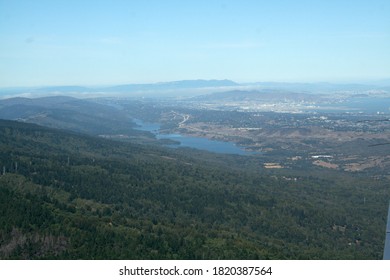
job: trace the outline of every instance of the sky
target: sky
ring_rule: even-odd
[[[276,0],[250,0],[228,1],[198,0],[194,1],[146,0],[75,0],[0,0],[0,87],[13,87],[59,85],[108,85],[134,83],[149,83],[193,79],[229,79],[239,82],[264,82],[268,81],[287,82],[356,82],[390,78],[390,1],[386,0],[290,1]]]

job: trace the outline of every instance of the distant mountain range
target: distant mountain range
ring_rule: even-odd
[[[228,87],[235,86],[239,86],[239,84],[234,82],[230,80],[183,80],[181,81],[165,82],[150,84],[134,84],[120,85],[112,87],[106,88],[104,89],[105,91],[122,92],[147,91],[154,90],[169,90],[182,89],[201,88]]]
[[[142,84],[128,84],[109,86],[86,87],[82,86],[60,86],[38,87],[0,88],[0,98],[6,98],[14,96],[20,96],[35,97],[51,95],[68,95],[80,97],[81,94],[86,97],[117,94],[116,95],[129,97],[138,95],[159,96],[191,96],[202,95],[219,91],[240,90],[256,90],[273,89],[304,93],[324,93],[343,92],[348,91],[357,93],[361,93],[372,90],[390,92],[390,80],[382,80],[377,82],[357,84],[311,83],[295,83],[273,82],[239,83],[229,80],[200,80],[187,80]]]
[[[164,82],[145,84],[127,84],[111,86],[90,87],[76,86],[61,86],[39,87],[9,88],[0,89],[0,97],[2,96],[9,97],[13,95],[23,94],[36,95],[59,94],[95,93],[116,93],[123,94],[156,92],[161,91],[171,91],[195,89],[228,87],[239,86],[241,85],[230,80],[183,80],[181,81]]]

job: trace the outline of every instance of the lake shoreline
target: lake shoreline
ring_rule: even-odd
[[[186,147],[218,153],[228,154],[247,155],[251,155],[258,154],[259,152],[247,150],[246,147],[240,146],[233,142],[220,140],[211,139],[207,137],[196,136],[183,133],[164,133],[160,131],[161,124],[157,123],[153,123],[145,122],[139,119],[133,118],[132,120],[136,123],[137,127],[134,129],[151,132],[158,140],[165,140],[172,141],[175,143],[164,145],[169,147],[174,148]]]

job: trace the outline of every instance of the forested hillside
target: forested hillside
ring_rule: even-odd
[[[264,171],[248,169],[233,165],[229,168],[200,155],[194,158],[177,150],[119,142],[12,121],[0,121],[0,259],[378,259],[382,258],[385,233],[385,225],[390,189],[387,181],[377,181],[335,173],[331,176],[315,177],[309,173],[296,177],[279,174],[270,175]]]

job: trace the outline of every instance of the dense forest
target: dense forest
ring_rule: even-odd
[[[218,155],[218,159],[204,152],[186,153],[180,150],[115,141],[18,122],[0,120],[0,259],[382,259],[387,209],[390,193],[389,182],[330,171],[322,175],[311,173],[291,174],[254,168],[244,168],[242,157]]]

